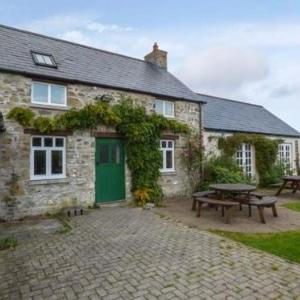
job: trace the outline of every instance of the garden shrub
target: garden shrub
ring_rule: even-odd
[[[210,184],[217,183],[248,183],[252,180],[243,175],[243,171],[237,166],[234,160],[229,158],[225,156],[221,156],[215,157],[206,158],[204,162],[204,178],[203,183],[200,190],[207,190]]]

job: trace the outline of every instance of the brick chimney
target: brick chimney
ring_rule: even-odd
[[[167,52],[159,49],[158,44],[155,42],[153,46],[153,51],[146,55],[144,58],[145,61],[154,64],[159,67],[165,69],[167,69]]]

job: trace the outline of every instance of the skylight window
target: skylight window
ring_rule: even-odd
[[[56,68],[57,66],[52,55],[48,54],[40,53],[36,52],[32,52],[32,56],[35,64],[43,66]]]

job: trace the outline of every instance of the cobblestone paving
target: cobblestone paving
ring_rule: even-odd
[[[300,299],[300,266],[262,252],[256,251],[214,235],[160,218],[149,211],[142,211],[138,209],[116,208],[105,208],[81,217],[76,217],[71,221],[74,228],[70,234],[56,234],[31,230],[21,242],[15,251],[0,251],[0,299],[145,299],[149,300],[156,299]]]

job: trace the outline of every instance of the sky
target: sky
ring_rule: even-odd
[[[37,0],[0,0],[0,23],[45,34],[115,52],[139,58],[143,58],[151,49],[154,42],[158,43],[161,49],[168,51],[168,67],[170,71],[192,89],[198,92],[262,105],[300,131],[300,0],[192,0],[154,0],[150,1],[132,0],[105,0],[73,1],[65,0]]]

